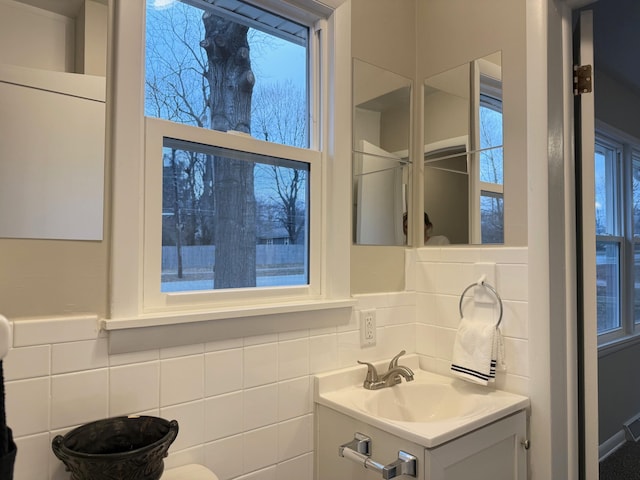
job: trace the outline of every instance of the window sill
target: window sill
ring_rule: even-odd
[[[598,358],[606,357],[606,356],[617,352],[634,346],[640,343],[640,334],[633,334],[598,345]]]
[[[264,305],[234,307],[207,311],[182,311],[140,315],[136,317],[103,319],[100,326],[109,334],[109,353],[114,354],[202,343],[211,341],[305,329],[329,327],[348,323],[356,300],[349,298],[330,300],[321,300]]]

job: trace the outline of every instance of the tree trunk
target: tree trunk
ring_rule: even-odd
[[[182,238],[183,222],[180,204],[180,197],[178,184],[179,174],[176,162],[176,150],[171,148],[171,159],[170,161],[172,177],[174,202],[174,208],[175,230],[176,240],[175,242],[177,258],[177,275],[179,279],[183,278],[182,245]]]
[[[251,287],[256,285],[256,202],[254,192],[254,165],[248,162],[215,157],[213,176],[215,212],[215,260],[214,289]],[[220,131],[234,130],[250,134],[251,98],[255,80],[251,67],[247,37],[248,28],[206,11],[203,17],[206,38],[200,43],[207,53],[208,67],[206,74],[210,89],[211,128]]]

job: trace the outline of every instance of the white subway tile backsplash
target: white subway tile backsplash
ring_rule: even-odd
[[[5,403],[7,422],[12,429],[16,437],[35,434],[49,431],[50,423],[49,412],[50,376],[38,378],[7,382],[5,384]]]
[[[244,401],[242,392],[233,392],[235,393],[226,394],[208,398],[205,401],[205,441],[211,441],[239,434],[243,432],[243,421]]]
[[[109,365],[108,348],[108,342],[106,338],[99,338],[97,339],[75,342],[70,342],[55,344],[52,347],[52,353],[51,362],[52,374],[68,373],[73,372],[107,367]]]
[[[161,408],[159,414],[163,418],[170,420],[177,420],[179,427],[178,435],[170,448],[174,451],[180,450],[197,446],[204,443],[205,435],[205,427],[204,423],[205,413],[205,405],[203,400],[200,400]]]
[[[245,470],[244,467],[244,456],[243,452],[244,446],[244,435],[237,435],[239,436],[230,437],[205,444],[205,466],[216,473],[220,480],[229,480],[243,474]]]
[[[307,453],[297,457],[278,463],[276,467],[276,479],[280,480],[289,479],[313,479],[313,453]]]
[[[242,340],[244,340],[243,344],[246,347],[265,344],[274,343],[278,341],[278,334],[269,334],[256,336],[246,337]]]
[[[434,330],[436,344],[435,347],[435,356],[446,361],[450,362],[452,358],[453,347],[455,339],[456,331],[455,329],[444,328],[436,327]]]
[[[243,402],[243,431],[255,429],[276,423],[278,419],[278,386],[276,383],[244,390]]]
[[[55,429],[78,425],[88,422],[108,417],[108,368],[60,375],[51,376],[51,428]]]
[[[284,380],[309,374],[309,339],[306,337],[300,339],[288,341],[281,341],[278,345],[278,380]]]
[[[202,354],[205,349],[205,344],[194,344],[192,345],[186,345],[174,347],[164,348],[160,349],[160,359],[166,359]]]
[[[278,461],[278,429],[277,424],[259,429],[246,432],[243,435],[243,446],[241,452],[244,468],[244,473],[252,472],[274,464]],[[238,456],[238,451],[233,454]]]
[[[171,447],[169,450],[169,455],[164,459],[165,471],[169,469],[191,464],[205,465],[205,458],[204,445],[198,445],[198,446],[177,451],[174,451]]]
[[[476,277],[474,263],[441,263],[438,270],[439,276],[435,281],[437,282],[437,292],[440,294],[447,294],[456,296],[460,296],[466,287],[470,284],[477,282],[478,278]]]
[[[278,387],[278,421],[281,421],[304,415],[312,412],[312,398],[313,394],[312,389],[313,388],[312,377],[306,376],[297,379],[279,382]]]
[[[223,350],[205,354],[205,395],[210,396],[240,390],[243,386],[243,359],[244,357],[242,348],[237,348],[230,350]]]
[[[243,360],[244,368],[244,388],[249,388],[277,381],[278,363],[278,352],[277,343],[268,343],[253,346],[245,347]]]
[[[38,346],[14,348],[10,349],[3,361],[3,367],[4,379],[7,381],[31,378],[50,375],[51,369],[51,345],[41,345]]]
[[[278,333],[278,341],[282,342],[285,341],[292,340],[309,337],[309,329],[304,329],[302,330],[298,330]]]
[[[278,461],[290,459],[303,454],[309,451],[313,448],[312,444],[313,432],[313,423],[311,414],[303,417],[299,417],[288,421],[278,423]]]
[[[435,357],[436,353],[436,348],[438,339],[437,336],[438,327],[422,324],[416,324],[416,353],[426,356]]]
[[[529,326],[528,317],[528,305],[526,302],[504,301],[504,312],[503,321],[500,327],[504,336],[518,338],[526,340],[528,337]]]
[[[360,348],[360,335],[358,331],[351,331],[349,332],[340,333],[337,335],[338,349],[338,368],[343,368],[349,366],[353,366],[357,364],[357,360],[361,360],[366,361],[373,360],[376,355],[376,347],[372,347]]]
[[[222,340],[209,342],[205,345],[205,351],[208,352],[241,348],[244,346],[244,338],[237,338],[235,339]]]
[[[111,354],[109,357],[109,362],[110,366],[117,366],[137,363],[141,363],[158,360],[160,358],[158,349],[153,349],[151,350],[146,350],[138,352],[127,353],[119,354]]]
[[[529,376],[529,360],[528,343],[526,340],[510,338],[504,338],[505,360],[507,371],[507,373],[520,376],[527,377]]]
[[[271,467],[264,468],[241,476],[236,479],[238,480],[278,480],[278,477],[276,475],[277,471],[275,466],[269,466]]]
[[[497,265],[497,276],[496,287],[503,300],[527,301],[528,295],[527,266],[522,264]]]
[[[336,334],[334,333],[309,337],[310,361],[310,373],[313,374],[332,370],[338,368],[338,347]]]
[[[332,326],[328,327],[324,327],[311,329],[309,332],[310,337],[314,336],[325,335],[332,335],[336,333],[338,327]]]
[[[97,316],[73,316],[71,317],[60,317],[31,319],[27,321],[19,321],[14,322],[13,335],[13,346],[16,347],[60,343],[75,341],[95,339],[99,336],[99,325]]]
[[[404,350],[408,353],[414,353],[416,348],[415,324],[407,324],[405,325],[395,325],[378,329],[378,339],[379,345],[378,350],[382,359],[389,359],[397,355],[400,351]]]
[[[159,390],[160,380],[160,364],[156,361],[110,368],[109,389],[109,416],[135,414],[152,409],[160,408]]]
[[[49,477],[49,463],[50,457],[49,453],[51,448],[50,437],[48,430],[47,432],[21,438],[16,441],[17,448],[19,453],[16,457],[16,462],[14,468],[14,475],[13,480],[23,480],[44,479]]]
[[[194,355],[192,356],[174,358],[160,361],[160,406],[167,406],[200,399],[204,397],[204,359],[202,355]]]

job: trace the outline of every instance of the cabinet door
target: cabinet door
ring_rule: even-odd
[[[524,412],[520,412],[444,445],[425,452],[425,464],[429,480],[525,480],[527,473],[526,451],[522,444],[526,437],[526,421]]]
[[[382,480],[382,474],[365,468],[361,465],[347,458],[339,457],[338,452],[339,446],[352,440],[355,433],[359,432],[370,437],[372,441],[372,460],[384,464],[392,463],[398,457],[398,451],[402,450],[417,457],[417,477],[402,476],[397,478],[404,480],[425,480],[422,458],[425,448],[342,414],[324,406],[318,405],[316,427],[316,480]]]
[[[74,95],[6,82],[0,77],[0,205],[0,237],[21,238],[87,240],[101,240],[103,236],[104,158],[105,140],[105,103]]]

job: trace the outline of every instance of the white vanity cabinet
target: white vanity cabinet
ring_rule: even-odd
[[[523,443],[526,438],[526,415],[524,409],[434,448],[427,448],[399,437],[322,405],[316,404],[317,411],[316,438],[317,452],[316,457],[315,480],[370,480],[382,478],[380,473],[366,469],[360,464],[338,455],[339,447],[353,439],[356,432],[361,433],[371,438],[371,459],[382,464],[390,464],[398,458],[398,451],[402,450],[417,457],[417,480],[527,480],[526,452]],[[414,477],[402,476],[397,478],[408,479]]]

